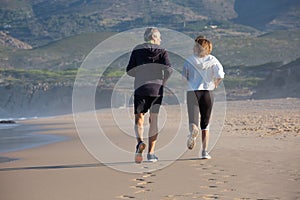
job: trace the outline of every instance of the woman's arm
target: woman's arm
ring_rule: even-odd
[[[214,80],[215,88],[216,89],[222,80],[222,78],[218,78]]]

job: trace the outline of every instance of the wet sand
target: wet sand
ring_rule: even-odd
[[[76,130],[72,115],[59,116],[54,118],[29,120],[23,123],[39,125],[44,128],[38,134],[52,134],[66,136],[68,140],[20,151],[1,153],[0,157],[19,159],[13,161],[0,163],[0,199],[11,200],[23,199],[28,200],[95,199],[160,199],[164,200],[203,199],[300,199],[300,99],[276,99],[272,100],[234,101],[227,102],[227,108],[225,122],[222,128],[222,133],[211,152],[212,160],[202,160],[198,158],[200,144],[192,151],[187,150],[178,159],[167,164],[168,160],[161,152],[160,161],[156,163],[145,162],[139,165],[133,163],[133,157],[127,158],[123,161],[112,163],[102,163],[89,153],[89,149],[84,146]],[[135,143],[134,138],[122,133],[119,127],[112,123],[112,114],[107,110],[97,111],[99,123],[109,139],[118,147],[127,151],[134,151]],[[172,140],[177,127],[178,109],[167,109],[167,116],[168,120],[161,131],[157,145],[158,150],[162,148]],[[130,169],[139,169],[138,173],[123,172],[114,168],[116,166],[126,166]],[[187,133],[182,133],[182,146],[185,147]],[[103,149],[109,153],[110,149]],[[179,146],[173,150],[183,147]]]

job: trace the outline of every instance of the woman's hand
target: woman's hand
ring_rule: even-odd
[[[215,85],[215,89],[216,89],[222,80],[222,78],[219,78],[215,79],[214,83]]]

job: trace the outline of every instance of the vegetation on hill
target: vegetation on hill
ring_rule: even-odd
[[[224,66],[226,74],[225,85],[227,89],[236,89],[248,91],[254,91],[266,78],[273,71],[279,67],[284,67],[298,58],[300,54],[300,48],[299,13],[297,9],[300,5],[297,0],[275,1],[241,0],[217,1],[213,0],[188,0],[184,1],[176,0],[161,0],[143,1],[129,0],[125,2],[117,0],[106,1],[90,0],[63,0],[57,1],[35,0],[30,1],[24,0],[0,0],[0,31],[13,42],[13,38],[24,46],[27,46],[22,41],[32,45],[33,49],[19,49],[14,45],[0,44],[0,86],[19,85],[62,85],[72,85],[74,81],[79,67],[91,50],[102,41],[116,33],[133,28],[149,26],[156,26],[176,30],[188,35],[193,38],[199,34],[204,35],[212,41],[214,45],[213,54],[221,61]],[[108,77],[107,86],[112,86],[108,81],[113,81],[112,77],[119,77],[123,75],[129,54],[113,62],[104,73],[104,77]],[[176,70],[181,71],[181,59],[177,60],[176,54],[171,57],[177,63]],[[245,17],[250,15],[254,17]]]
[[[108,32],[106,33],[97,33],[83,34],[56,41],[47,45],[29,50],[21,50],[0,46],[1,71],[0,80],[0,85],[23,84],[42,84],[44,83],[51,84],[72,85],[74,81],[79,67],[84,59],[93,48],[102,41],[115,33]],[[213,54],[223,63],[226,74],[225,84],[228,89],[232,89],[236,88],[241,89],[253,89],[271,73],[276,68],[295,60],[300,54],[299,45],[300,47],[300,36],[299,31],[277,31],[256,37],[251,36],[227,37],[223,37],[217,38],[212,35],[212,40],[214,44]],[[110,65],[104,73],[104,77],[118,77],[123,75],[125,70],[126,64],[129,54],[123,56],[122,59],[117,60]],[[176,59],[176,55],[172,55],[171,58],[176,65],[179,72],[181,69],[180,60]]]

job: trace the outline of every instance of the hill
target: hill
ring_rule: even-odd
[[[295,0],[231,0],[227,1],[205,0],[188,0],[184,1],[176,0],[145,0],[141,1],[131,0],[124,1],[118,0],[61,0],[57,1],[37,0],[0,0],[0,31],[8,31],[10,35],[35,47],[43,45],[55,40],[84,33],[94,32],[109,31],[118,32],[132,28],[142,27],[151,25],[160,26],[184,32],[198,32],[204,30],[212,25],[236,31],[256,34],[255,28],[263,31],[268,31],[276,29],[299,29],[300,25],[299,20],[299,1]],[[246,26],[252,26],[252,29]]]
[[[298,0],[230,0],[226,1],[208,0],[144,0],[140,1],[132,0],[123,1],[119,0],[57,0],[53,1],[39,0],[0,0],[0,117],[21,116],[40,116],[60,114],[71,112],[72,88],[78,69],[82,62],[93,48],[102,41],[115,34],[127,29],[149,26],[157,26],[179,31],[193,38],[199,34],[204,35],[214,43],[213,53],[221,62],[224,66],[226,74],[225,84],[228,99],[270,98],[285,97],[298,97],[299,91],[299,75],[297,71],[299,67],[300,47],[300,6]],[[126,54],[114,61],[106,70],[104,79],[101,83],[105,86],[105,91],[97,91],[98,98],[105,99],[109,102],[112,89],[123,73],[129,55]],[[170,52],[174,67],[180,72],[182,59]],[[100,108],[110,106],[101,104],[95,107]]]
[[[283,66],[278,67],[271,71],[264,81],[261,82],[256,89],[257,90],[252,97],[257,98],[274,98],[293,97],[300,98],[300,73],[299,69],[300,63],[300,59],[298,59],[294,61]]]
[[[236,0],[234,8],[237,13],[237,17],[232,20],[234,22],[254,27],[258,29],[265,30],[287,29],[296,28],[300,28],[300,1],[296,0],[263,0]]]
[[[300,54],[300,31],[274,31],[274,32],[257,36],[247,35],[229,36],[225,36],[225,29],[218,29],[218,30],[198,32],[211,40],[214,44],[213,54],[226,66],[253,66],[273,62],[279,62],[288,63],[298,58]],[[17,49],[4,46],[0,44],[0,49],[2,53],[0,55],[0,68],[7,68],[8,65],[11,68],[25,69],[56,70],[77,69],[83,60],[94,47],[102,41],[117,33],[109,32],[102,32],[100,33],[86,33],[69,37],[49,43],[46,45],[27,50],[23,49]]]

